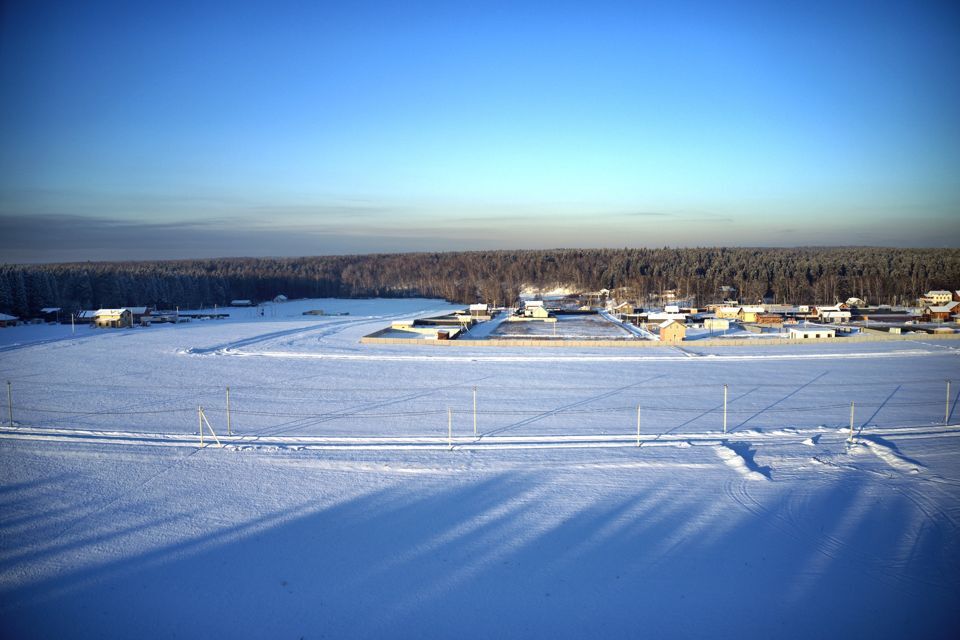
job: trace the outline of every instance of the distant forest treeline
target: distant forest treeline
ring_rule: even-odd
[[[960,249],[816,248],[774,249],[720,248],[663,249],[527,250],[389,254],[292,258],[242,258],[141,262],[0,265],[0,311],[24,317],[36,315],[43,306],[70,309],[146,305],[162,308],[224,305],[237,298],[268,300],[281,293],[291,297],[434,297],[462,303],[481,301],[502,304],[516,300],[522,285],[568,285],[584,290],[628,288],[625,296],[641,300],[667,289],[679,289],[702,305],[719,299],[721,285],[737,287],[741,302],[752,302],[771,294],[777,302],[830,303],[855,295],[873,304],[912,303],[920,293],[932,288],[956,288],[960,282]]]

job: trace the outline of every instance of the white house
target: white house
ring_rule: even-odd
[[[843,308],[843,305],[836,305],[828,307],[816,307],[817,315],[821,321],[830,322],[848,322],[851,318],[851,312],[847,309]]]
[[[921,306],[941,306],[953,300],[953,292],[945,290],[931,290],[922,295],[919,300],[920,300]]]

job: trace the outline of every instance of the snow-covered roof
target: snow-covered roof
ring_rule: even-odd
[[[2,313],[0,313],[0,321],[11,321],[16,320],[19,318],[18,317]]]
[[[50,313],[54,313],[59,311],[62,309],[59,307],[48,307],[40,309],[41,313],[47,314]]]
[[[543,307],[544,305],[543,300],[528,300],[524,302],[524,306],[529,308],[532,307]]]
[[[489,308],[488,304],[484,303],[479,303],[475,304],[471,304],[469,307],[470,311],[485,311]]]
[[[147,313],[148,307],[144,306],[137,307],[126,307],[130,312],[135,315],[143,315]]]
[[[687,314],[677,313],[655,312],[640,315],[646,315],[648,321],[684,320],[687,318]]]
[[[765,308],[761,305],[746,305],[741,307],[745,313],[763,313]]]
[[[940,306],[932,306],[928,307],[929,311],[933,313],[947,313],[951,311],[960,304],[959,302],[953,301]]]
[[[77,312],[75,317],[78,319],[91,319],[95,317],[98,311],[92,310],[82,310]]]
[[[130,310],[126,308],[120,308],[118,309],[100,309],[93,313],[93,317],[110,316],[117,316],[121,315],[125,312]]]
[[[682,327],[686,326],[681,322],[674,319],[668,319],[658,325],[659,329],[663,329],[673,324],[679,325]]]
[[[923,295],[927,297],[942,296],[952,296],[952,292],[945,290],[932,290]]]

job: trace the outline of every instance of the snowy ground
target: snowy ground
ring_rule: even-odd
[[[614,323],[599,315],[561,315],[556,315],[556,322],[531,321],[509,322],[503,322],[490,336],[495,338],[514,337],[526,338],[531,337],[545,337],[563,339],[633,339],[631,333]]]
[[[243,308],[234,319],[115,331],[34,326],[0,330],[0,380],[11,380],[17,427],[0,429],[0,634],[4,637],[638,637],[954,637],[960,618],[960,431],[953,414],[944,427],[945,380],[953,378],[951,410],[960,389],[960,352],[954,342],[929,340],[830,346],[547,350],[359,345],[358,338],[397,319],[451,308],[438,301],[323,301],[278,304],[262,318]],[[224,447],[198,448],[197,406],[202,404]],[[299,314],[312,307],[352,315],[312,319]],[[230,384],[233,436],[225,436],[226,385]],[[848,444],[850,402],[855,402],[855,438]],[[723,384],[728,384],[727,434],[723,433]],[[473,387],[477,387],[477,436],[473,432]],[[448,409],[452,409],[453,449],[448,438]],[[637,406],[641,411],[640,447],[636,435]]]

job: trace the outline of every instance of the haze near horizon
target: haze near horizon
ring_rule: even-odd
[[[28,262],[566,247],[851,245],[949,247],[960,246],[960,84],[960,8],[947,2],[855,2],[827,5],[770,3],[557,3],[39,2],[13,1],[0,10],[0,262]]]

